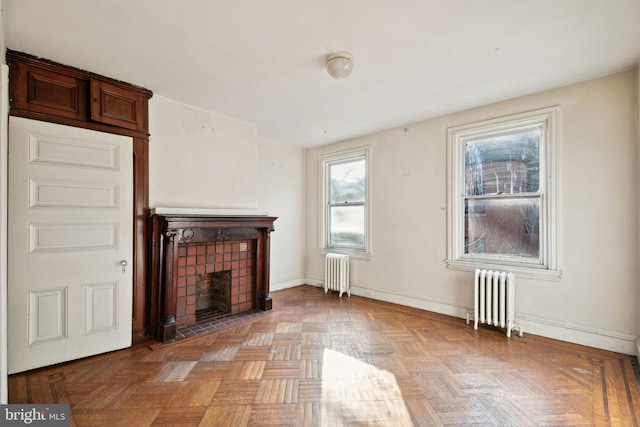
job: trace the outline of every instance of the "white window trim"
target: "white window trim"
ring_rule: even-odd
[[[346,254],[354,258],[367,259],[371,259],[372,253],[372,248],[371,239],[372,235],[371,218],[371,155],[369,146],[366,146],[327,154],[319,156],[319,178],[322,185],[319,204],[320,208],[319,241],[319,250],[321,254],[332,253]],[[331,163],[338,162],[342,162],[363,157],[365,160],[366,186],[365,191],[365,225],[364,248],[360,249],[338,246],[334,247],[328,246],[329,239],[328,212],[329,183],[328,179],[328,168]]]
[[[560,280],[562,273],[559,260],[558,205],[559,188],[557,164],[558,158],[557,118],[559,107],[555,106],[533,111],[452,127],[447,130],[448,145],[447,150],[448,163],[447,216],[447,267],[453,270],[472,271],[478,268],[497,269],[513,272],[520,277],[556,281]],[[496,257],[464,253],[464,143],[468,140],[521,130],[529,128],[542,128],[541,156],[544,160],[540,173],[540,183],[542,190],[540,213],[540,230],[541,264],[534,264]]]

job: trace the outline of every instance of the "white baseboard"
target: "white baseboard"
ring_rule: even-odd
[[[318,287],[323,287],[324,285],[324,277],[320,278],[321,277],[307,276],[306,277],[306,284],[311,285]]]
[[[638,350],[638,337],[635,335],[606,330],[549,319],[546,319],[533,316],[519,315],[516,312],[516,323],[519,323],[526,335],[527,332],[546,337],[620,353],[630,355],[636,354]]]
[[[465,306],[445,301],[433,299],[426,299],[406,296],[387,292],[368,289],[352,285],[351,290],[352,294],[406,306],[456,317],[465,318],[468,308]]]
[[[270,280],[270,291],[276,291],[290,288],[301,285],[306,284],[306,280],[304,275],[300,275],[296,276],[292,276],[283,278],[273,279]]]
[[[423,299],[412,297],[381,291],[369,289],[361,285],[351,282],[351,294],[392,303],[439,313],[462,318],[466,318],[467,307],[461,305],[457,305],[449,302],[430,299]],[[307,276],[307,280],[306,284],[320,287],[324,287],[324,278],[311,277]]]
[[[572,324],[555,320],[525,315],[516,314],[516,323],[520,325],[525,335],[528,333],[573,343],[640,357],[640,336],[599,329],[582,325]],[[366,287],[352,282],[351,294],[397,304],[461,318],[466,318],[467,312],[472,312],[472,308],[464,305],[442,300],[421,298],[401,295],[383,291],[369,289]],[[323,278],[311,277],[307,276],[307,284],[322,287],[324,283]]]

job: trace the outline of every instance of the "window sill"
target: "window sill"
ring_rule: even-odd
[[[356,250],[351,250],[343,248],[323,248],[325,249],[320,249],[319,254],[324,256],[329,253],[333,253],[347,255],[351,258],[355,259],[370,260],[372,259],[372,253],[368,252]]]
[[[484,261],[452,260],[446,260],[447,268],[451,270],[464,271],[472,272],[478,269],[496,270],[514,273],[518,278],[523,278],[559,282],[563,272],[562,270],[550,270],[543,267],[516,265],[492,263]]]

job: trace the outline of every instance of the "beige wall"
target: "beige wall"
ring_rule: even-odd
[[[352,264],[352,282],[355,293],[463,317],[472,303],[471,273],[447,270],[446,264],[446,131],[448,127],[551,106],[559,105],[559,208],[560,266],[565,271],[560,282],[518,279],[516,297],[516,320],[529,332],[633,354],[638,326],[638,164],[635,106],[635,71],[627,71],[598,79],[416,123],[311,150],[306,153],[307,253],[307,275],[312,283],[319,284],[323,279],[323,256],[318,250],[319,222],[319,183],[318,156],[350,147],[371,145],[372,228],[373,256],[371,260],[353,259]]]
[[[275,223],[275,230],[271,235],[271,275],[272,279],[271,290],[277,290],[305,283],[304,258],[305,229],[304,214],[304,151],[271,140],[259,138],[258,143],[258,171],[259,189],[258,206],[278,218]]]
[[[150,103],[150,127],[151,139],[149,149],[150,164],[149,179],[150,207],[176,207],[238,209],[248,212],[265,213],[278,217],[272,237],[271,278],[272,290],[304,283],[304,261],[302,256],[304,249],[304,177],[304,159],[302,150],[272,141],[258,138],[255,125],[179,103],[155,94]]]
[[[150,144],[149,198],[151,207],[185,207],[257,209],[258,197],[257,153],[258,143],[256,125],[219,115],[168,99],[155,94],[149,105],[151,139]]]

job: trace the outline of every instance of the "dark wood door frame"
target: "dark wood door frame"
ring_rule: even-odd
[[[16,51],[7,50],[6,57],[10,72],[9,77],[10,115],[126,136],[133,138],[133,184],[134,188],[133,251],[133,309],[132,326],[133,342],[139,341],[148,334],[147,255],[149,202],[148,193],[149,183],[148,179],[149,163],[148,101],[152,96],[152,91],[95,74]]]

